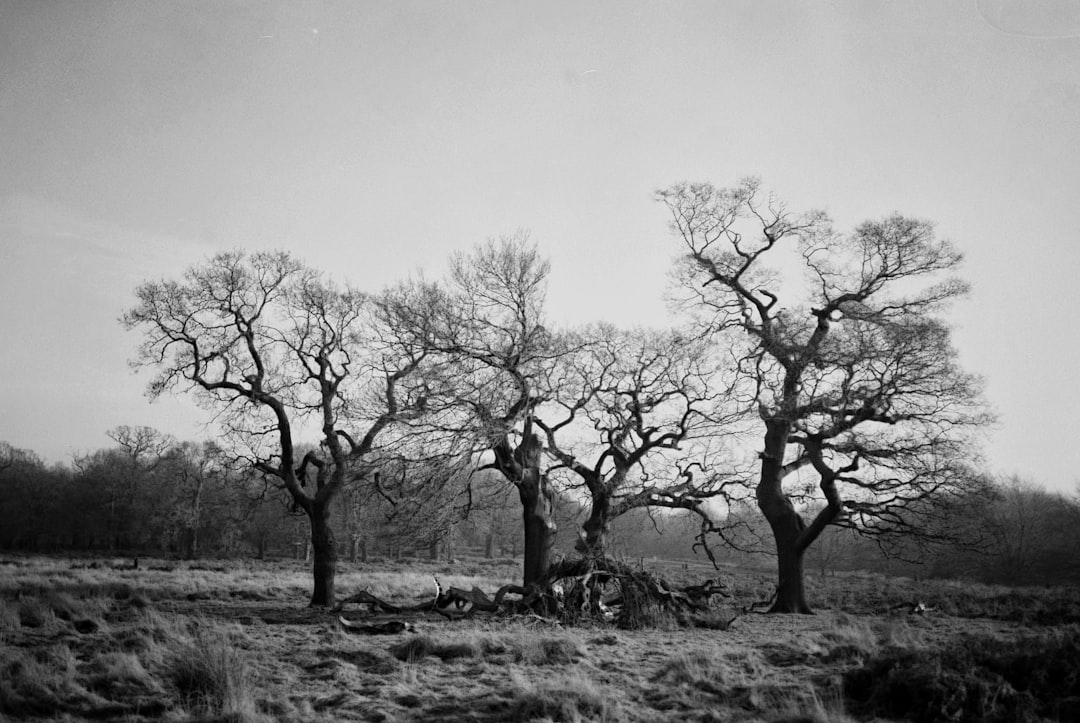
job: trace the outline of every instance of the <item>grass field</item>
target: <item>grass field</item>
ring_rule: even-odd
[[[1080,720],[1080,591],[1069,589],[1016,589],[852,575],[809,579],[810,596],[820,611],[815,616],[740,615],[728,630],[679,627],[673,623],[631,632],[600,625],[565,628],[538,620],[486,617],[450,622],[438,617],[420,617],[413,632],[380,637],[344,633],[331,613],[306,608],[310,575],[303,563],[177,562],[141,560],[138,569],[122,569],[130,560],[103,561],[0,557],[0,720],[254,721],[289,720],[452,721],[835,721],[938,720],[999,721]],[[518,578],[516,563],[343,565],[338,580],[340,598],[365,588],[383,599],[410,604],[433,595],[432,573],[446,585],[490,590]],[[731,569],[721,573],[735,596],[718,604],[717,619],[725,619],[772,593],[771,573]],[[697,582],[717,574],[709,567],[658,563],[655,571],[676,582]],[[922,601],[929,610],[915,616],[896,606]],[[346,616],[359,620],[361,611],[346,609]]]

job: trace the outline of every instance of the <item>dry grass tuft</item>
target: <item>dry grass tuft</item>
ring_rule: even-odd
[[[150,602],[149,598],[141,591],[135,591],[128,597],[127,601],[130,606],[134,608],[145,608],[149,606]]]
[[[154,609],[146,609],[141,611],[119,630],[115,631],[112,637],[114,646],[122,651],[136,654],[144,664],[155,670],[170,666],[178,651],[191,643],[196,624],[179,616],[166,615]]]
[[[0,708],[0,713],[13,716],[40,716],[68,710],[77,710],[81,707],[102,702],[87,691],[77,682],[77,659],[67,645],[56,645],[31,651],[0,647]]]
[[[579,638],[571,633],[556,634],[531,632],[530,634],[511,637],[505,640],[505,644],[512,651],[514,661],[531,665],[567,665],[577,662],[586,656],[585,646]]]
[[[459,658],[479,658],[485,650],[475,640],[463,639],[444,641],[437,640],[429,635],[416,635],[390,648],[390,653],[399,660],[409,663],[415,663],[429,656],[437,657],[444,661]]]
[[[18,616],[22,627],[32,628],[55,629],[58,625],[58,619],[51,607],[37,596],[20,599],[18,606]]]
[[[544,720],[559,723],[576,723],[580,721],[617,721],[625,719],[625,712],[621,706],[619,694],[583,676],[569,673],[560,674],[538,680],[528,680],[520,675],[514,675],[511,688],[508,692],[510,713],[506,719],[518,721]]]
[[[147,671],[138,657],[132,653],[114,652],[107,652],[95,658],[84,673],[88,676],[88,687],[92,690],[112,699],[132,697],[140,697],[148,695],[159,697],[165,694],[162,685]]]
[[[770,723],[854,723],[854,720],[843,711],[842,701],[838,699],[830,705],[823,703],[816,693],[810,691],[786,702],[780,702],[773,717],[769,718]]]
[[[320,648],[316,653],[316,658],[322,660],[337,660],[355,666],[361,673],[375,675],[385,675],[395,672],[400,666],[398,659],[381,650],[376,650],[364,647],[349,647],[344,649],[336,647]]]
[[[46,593],[44,600],[44,604],[50,608],[58,619],[65,621],[69,621],[78,616],[82,616],[82,610],[83,606],[74,599],[69,593],[53,590]]]
[[[398,705],[408,708],[413,708],[420,705],[424,691],[417,669],[411,666],[404,666],[380,692],[380,698],[393,701]]]
[[[432,655],[444,661],[461,658],[508,659],[513,662],[536,666],[547,665],[568,665],[583,659],[586,655],[584,644],[577,635],[567,632],[556,633],[535,631],[524,626],[516,625],[502,631],[487,631],[481,630],[448,632],[438,638],[426,634],[413,636],[391,647],[389,651],[394,658],[409,663],[415,663]]]
[[[647,698],[658,709],[690,711],[720,707],[728,709],[724,719],[736,716],[737,711],[752,711],[757,715],[775,716],[777,720],[819,720],[806,715],[832,715],[821,705],[812,682],[786,677],[778,677],[757,650],[718,651],[701,649],[677,654],[668,659],[653,678]]]
[[[712,630],[728,631],[739,616],[737,612],[729,608],[720,607],[693,613],[686,618],[686,625],[690,627]]]
[[[255,689],[254,676],[248,665],[246,657],[224,640],[220,630],[200,629],[191,644],[178,646],[170,663],[167,676],[184,707],[205,716],[221,716],[237,722],[261,721],[266,719],[258,710],[254,698]]]
[[[767,677],[767,664],[757,651],[733,651],[729,653],[719,653],[715,650],[699,650],[677,653],[669,658],[654,677],[654,681],[675,688],[688,688],[726,697],[731,690],[749,688]]]
[[[434,653],[433,651],[439,644],[430,637],[425,635],[418,635],[409,638],[402,642],[393,646],[389,650],[390,654],[397,659],[407,663],[415,663]]]
[[[432,653],[444,661],[459,658],[479,658],[484,653],[483,648],[474,641],[466,640],[445,643],[436,647]]]
[[[907,620],[889,620],[883,627],[880,637],[880,647],[885,648],[914,648],[925,647],[926,643],[923,632],[913,627]],[[920,623],[925,621],[918,619],[912,622]]]
[[[6,600],[0,600],[0,633],[4,633],[17,630],[21,627],[21,621],[17,604],[12,601]]]
[[[863,661],[879,650],[879,641],[878,636],[867,621],[841,613],[836,615],[829,627],[820,634],[820,642],[826,651],[822,657],[825,662],[833,662],[851,660]]]

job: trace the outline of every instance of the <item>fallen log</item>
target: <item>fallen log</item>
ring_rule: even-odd
[[[914,602],[906,602],[895,605],[889,608],[890,613],[902,611],[912,615],[923,615],[936,609],[928,606],[922,601],[916,601]]]
[[[480,589],[474,586],[472,590],[467,591],[453,586],[444,592],[436,577],[435,582],[440,593],[436,597],[434,608],[436,612],[450,619],[459,619],[472,616],[477,612],[495,612],[499,611],[499,605]]]
[[[344,631],[351,633],[374,634],[397,634],[403,632],[411,632],[415,631],[415,624],[400,620],[394,620],[381,623],[362,623],[350,621],[339,615],[338,619]]]
[[[379,611],[391,613],[398,613],[402,611],[401,607],[386,602],[375,596],[366,590],[363,590],[338,602],[332,609],[332,612],[341,612],[346,604],[352,604],[371,605],[373,612]]]

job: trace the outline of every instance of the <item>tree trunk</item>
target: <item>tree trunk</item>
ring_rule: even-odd
[[[184,557],[188,560],[195,560],[198,554],[197,550],[198,542],[197,534],[198,536],[197,528],[191,526],[187,531],[185,543]]]
[[[109,504],[108,533],[108,537],[109,541],[108,550],[111,553],[117,549],[118,528],[116,506],[116,498],[112,497]]]
[[[329,513],[329,505],[314,503],[310,511],[311,528],[311,549],[313,553],[313,590],[310,607],[332,607],[335,603],[335,591],[334,587],[338,552],[333,532],[330,526]]]
[[[594,492],[589,516],[583,526],[583,531],[575,546],[576,550],[586,556],[600,557],[605,554],[607,537],[610,530],[610,498],[605,494],[598,494]]]
[[[204,484],[203,480],[199,478],[193,493],[191,515],[191,528],[190,545],[188,551],[188,560],[198,559],[198,541],[199,529],[201,522],[201,501],[202,489]]]
[[[761,476],[756,491],[758,506],[769,523],[773,533],[778,557],[778,581],[776,598],[769,613],[795,613],[808,614],[812,612],[806,602],[803,574],[803,561],[804,549],[799,546],[799,538],[806,525],[782,489],[784,457],[790,432],[787,422],[773,419],[766,422],[765,448],[761,455]]]
[[[804,551],[797,548],[794,543],[794,539],[782,541],[778,539],[777,544],[779,576],[776,599],[768,612],[773,613],[788,613],[811,614],[812,612],[805,599],[804,575]],[[797,529],[794,536],[798,535]]]
[[[437,561],[439,558],[439,540],[435,538],[429,545],[429,559],[432,561]]]
[[[546,475],[541,474],[538,467],[530,466],[525,469],[518,487],[520,500],[522,504],[524,528],[524,547],[523,584],[527,586],[537,582],[545,577],[550,567],[557,529],[554,517],[554,491]]]
[[[489,560],[493,558],[494,543],[495,537],[493,533],[489,531],[485,537],[484,557]]]

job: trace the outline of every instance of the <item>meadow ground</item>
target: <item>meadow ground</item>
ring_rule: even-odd
[[[131,560],[92,560],[0,557],[0,720],[459,721],[824,721],[951,720],[992,721],[1080,720],[1080,591],[1068,589],[1013,589],[956,583],[848,575],[810,579],[810,598],[819,607],[816,616],[742,614],[727,629],[678,627],[672,620],[649,630],[623,630],[600,624],[564,628],[536,619],[484,617],[450,622],[434,615],[418,618],[415,631],[380,637],[342,632],[335,614],[306,608],[310,575],[304,563],[140,561],[139,569],[123,569]],[[429,563],[341,565],[339,598],[364,589],[386,600],[410,604],[433,596],[433,573],[446,585],[492,591],[520,574],[514,562]],[[770,573],[731,569],[721,573],[734,596],[717,604],[715,620],[724,621],[772,592]],[[658,563],[656,571],[676,583],[698,582],[717,574],[709,568]],[[929,610],[918,616],[899,606],[922,601]],[[361,619],[360,610],[345,608],[347,617]]]

